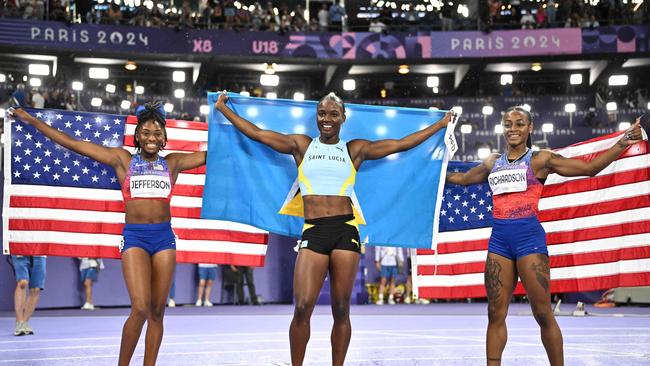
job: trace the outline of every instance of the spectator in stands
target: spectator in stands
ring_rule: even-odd
[[[150,20],[148,23],[149,26],[154,27],[160,27],[164,25],[165,19],[165,17],[162,11],[158,6],[154,6],[152,10],[151,8]]]
[[[225,18],[225,29],[232,30],[235,24],[236,19],[236,9],[234,4],[234,0],[225,0],[223,10]]]
[[[32,89],[31,98],[31,107],[40,109],[44,108],[45,103],[45,99],[43,95],[40,92],[38,88],[34,88]]]
[[[440,11],[440,15],[442,26],[442,31],[452,31],[453,29],[453,8],[447,1],[443,1],[442,7],[441,7]]]
[[[85,300],[84,304],[80,309],[87,310],[94,310],[94,307],[92,293],[92,289],[93,283],[97,281],[99,271],[104,268],[102,259],[98,258],[80,258],[80,266],[79,266],[81,282],[84,288]]]
[[[129,24],[135,26],[144,27],[149,25],[148,18],[150,14],[149,9],[142,3],[136,7],[133,13],[133,17],[130,19]]]
[[[105,19],[106,24],[111,24],[118,25],[121,23],[123,16],[119,5],[115,3],[113,3],[109,6]]]
[[[65,110],[73,111],[77,111],[80,110],[80,109],[77,103],[77,99],[76,94],[72,93],[70,93],[65,100]]]
[[[329,30],[335,32],[342,32],[342,25],[343,19],[346,15],[346,11],[342,5],[340,5],[340,0],[334,0],[334,3],[330,6],[329,11]]]
[[[555,27],[557,11],[557,3],[553,0],[547,0],[546,7],[545,12],[546,10],[547,22],[549,27]]]
[[[270,31],[278,31],[280,22],[278,17],[275,12],[275,9],[271,1],[268,1],[266,5],[266,9],[264,9],[263,24],[263,29]]]
[[[321,7],[317,14],[318,20],[319,29],[322,33],[323,32],[327,31],[329,26],[329,12],[326,3],[322,3]]]
[[[211,293],[213,284],[216,278],[217,268],[217,264],[207,264],[199,263],[197,267],[199,282],[197,292],[198,296],[196,301],[195,306],[200,307],[200,306],[211,307],[214,305],[210,300]]]
[[[537,28],[543,28],[547,26],[547,18],[546,9],[543,5],[539,5],[536,12],[535,17]]]
[[[291,31],[291,22],[292,18],[286,5],[283,5],[283,6],[280,11],[280,17],[279,32],[282,34]]]
[[[218,29],[224,26],[225,22],[225,17],[223,14],[223,9],[221,4],[219,1],[215,1],[212,6],[212,12],[210,16],[210,24],[209,28],[212,29]]]
[[[244,280],[248,288],[249,302],[254,305],[260,305],[256,292],[255,288],[253,272],[253,268],[248,266],[237,266],[231,265],[231,270],[237,275],[235,284],[236,288],[238,301],[236,305],[242,305],[246,303],[244,295]]]
[[[418,13],[415,8],[415,4],[411,1],[408,5],[408,10],[404,13],[404,17],[408,28],[408,32],[412,34],[418,32],[419,23],[420,21]]]
[[[255,2],[253,12],[252,10],[251,17],[251,26],[253,31],[258,31],[262,29],[263,28],[264,12],[259,2]]]
[[[380,273],[380,281],[377,305],[384,305],[384,294],[387,281],[389,284],[389,289],[388,304],[395,304],[394,296],[395,294],[395,285],[396,277],[403,267],[404,261],[403,251],[402,248],[377,246],[375,249],[375,264],[376,268]]]
[[[291,27],[293,31],[300,32],[305,31],[305,30],[307,23],[304,17],[304,10],[300,4],[298,4],[295,9],[294,14],[291,20]]]
[[[536,24],[535,19],[529,9],[521,18],[520,21],[521,25],[521,29],[534,29],[536,28]]]
[[[70,19],[66,9],[66,7],[62,2],[61,0],[54,0],[54,1],[50,10],[50,20],[59,21],[67,21]]]
[[[14,304],[16,319],[16,323],[13,336],[33,335],[34,332],[28,323],[35,310],[37,304],[40,298],[41,291],[44,290],[46,274],[46,256],[28,256],[12,255],[11,260],[17,284],[14,294]]]

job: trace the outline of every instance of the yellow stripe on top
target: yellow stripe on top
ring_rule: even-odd
[[[309,181],[305,175],[304,174],[302,167],[302,162],[298,168],[298,181],[301,187],[305,187],[307,192],[303,193],[306,194],[313,194],[313,190],[311,185]],[[302,193],[302,188],[301,191]]]
[[[341,196],[349,196],[346,192],[347,189],[351,184],[353,187],[356,181],[356,170],[353,164],[350,164],[350,174],[346,180],[344,182],[340,190],[338,195]]]

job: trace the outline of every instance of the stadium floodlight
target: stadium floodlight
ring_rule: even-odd
[[[72,84],[72,89],[75,91],[82,91],[84,87],[83,83],[80,81],[73,81]]]
[[[614,75],[610,76],[608,80],[608,84],[611,86],[624,86],[628,84],[628,76],[623,74],[619,75]]]
[[[113,84],[107,84],[105,88],[106,92],[111,93],[115,93],[116,89],[116,86]]]
[[[577,85],[582,84],[583,80],[583,78],[582,74],[578,73],[574,74],[571,74],[570,77],[570,84],[573,85]]]
[[[460,130],[462,134],[468,134],[472,132],[472,125],[470,124],[464,124],[460,126]]]
[[[109,77],[109,72],[108,68],[92,67],[90,68],[89,69],[89,78],[96,79],[108,79]]]
[[[293,99],[296,101],[304,101],[305,97],[304,93],[299,92],[295,92],[293,96]]]
[[[484,159],[488,157],[491,153],[491,149],[486,147],[480,147],[482,148],[478,148],[477,154],[479,159]]]
[[[346,91],[352,91],[356,89],[356,83],[354,79],[347,79],[343,80],[343,89]]]
[[[606,105],[607,112],[608,111],[616,111],[617,109],[617,103],[615,102],[608,102]]]
[[[101,106],[102,104],[102,99],[97,97],[95,97],[91,99],[91,106],[95,107],[96,108]]]
[[[503,125],[499,123],[494,126],[494,130],[495,134],[502,134],[504,130]]]
[[[185,97],[185,90],[179,88],[174,90],[174,95],[175,97],[180,99]]]
[[[36,75],[45,76],[49,75],[50,71],[50,69],[49,65],[45,64],[29,64],[28,67],[28,73],[31,75]]]
[[[135,88],[135,93],[139,95],[140,95],[144,94],[145,90],[144,86],[138,85]]]
[[[266,94],[266,98],[269,99],[277,99],[277,93],[273,92],[269,92]]]
[[[2,73],[0,73],[0,82],[4,83],[5,81],[6,83],[6,75]]]
[[[201,115],[208,115],[210,111],[210,109],[209,105],[201,105],[199,109]]]
[[[452,111],[454,111],[457,115],[461,115],[463,111],[463,108],[460,106],[454,106],[452,107]]]
[[[530,105],[525,103],[526,104],[524,104],[520,107],[523,107],[521,108],[529,112],[531,111],[531,107]]]
[[[543,124],[542,125],[542,132],[546,133],[550,133],[553,132],[554,128],[554,127],[553,123],[545,123]]]
[[[130,108],[131,104],[132,103],[128,100],[122,100],[120,106],[120,108],[126,110]]]
[[[35,87],[40,87],[42,84],[42,82],[40,78],[30,78],[29,81],[30,86]]]
[[[630,128],[631,127],[631,123],[629,122],[620,122],[618,126],[618,130],[620,131],[624,131]]]
[[[176,82],[185,82],[186,77],[186,73],[183,71],[173,71],[173,81]]]
[[[438,76],[428,76],[427,79],[427,87],[434,88],[440,87],[439,86],[440,80]]]
[[[278,86],[279,84],[279,76],[275,74],[261,74],[260,77],[260,84],[263,86]]]
[[[164,109],[166,113],[171,113],[173,111],[174,107],[175,106],[171,103],[165,103],[164,105]]]
[[[482,114],[485,116],[492,115],[494,110],[495,109],[491,106],[487,105],[482,107]]]
[[[504,85],[512,84],[513,80],[513,78],[512,74],[502,74],[500,77],[500,81],[501,85],[506,86]]]
[[[577,108],[575,103],[566,103],[564,107],[565,112],[569,113],[573,113],[576,112]]]

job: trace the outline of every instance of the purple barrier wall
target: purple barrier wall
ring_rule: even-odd
[[[616,53],[643,52],[648,50],[650,26],[628,26],[602,27],[595,30],[582,30],[578,28],[554,28],[550,29],[494,31],[489,34],[477,31],[399,33],[384,34],[371,32],[313,33],[240,32],[217,30],[177,30],[173,28],[152,28],[89,24],[71,24],[55,22],[3,19],[0,23],[0,45],[66,50],[171,54],[250,57],[263,56],[356,60],[369,59],[403,59],[505,57],[536,55],[578,55],[584,53]]]
[[[287,303],[292,301],[292,290],[293,266],[296,255],[292,248],[296,244],[294,239],[271,234],[269,240],[265,267],[255,269],[254,275],[257,294],[261,296],[264,302],[279,303]],[[47,270],[46,289],[42,294],[38,308],[78,307],[82,305],[83,290],[79,278],[78,262],[75,258],[50,256],[47,260]],[[98,306],[129,306],[128,295],[121,272],[120,260],[104,260],[106,268],[99,273],[99,280],[93,287],[94,304]],[[176,276],[176,302],[180,304],[193,304],[196,300],[196,265],[188,264],[178,264]],[[13,311],[13,295],[15,287],[15,279],[10,265],[6,260],[7,256],[3,256],[0,264],[0,311]],[[213,301],[220,302],[221,277],[220,270],[213,288]],[[230,300],[232,295],[225,294],[224,301]]]

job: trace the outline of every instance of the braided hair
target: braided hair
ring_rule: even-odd
[[[166,113],[164,109],[164,105],[162,101],[157,101],[144,104],[137,107],[135,112],[137,119],[137,123],[134,135],[137,136],[141,128],[146,122],[151,121],[159,124],[163,131],[164,135],[164,142],[161,149],[165,146],[167,141],[166,124]],[[134,137],[134,144],[136,151],[140,151],[141,147],[140,142]]]
[[[524,108],[524,106],[519,105],[517,106],[512,106],[508,108],[503,115],[504,119],[506,115],[511,112],[515,111],[524,114],[527,118],[530,124],[531,123],[533,122],[532,115],[528,110]],[[532,146],[532,132],[527,136],[526,146],[529,148],[533,147]]]
[[[322,97],[319,101],[318,105],[320,106],[320,104],[327,100],[334,102],[341,110],[344,116],[345,114],[345,106],[343,100],[333,92],[331,92],[326,95]]]

